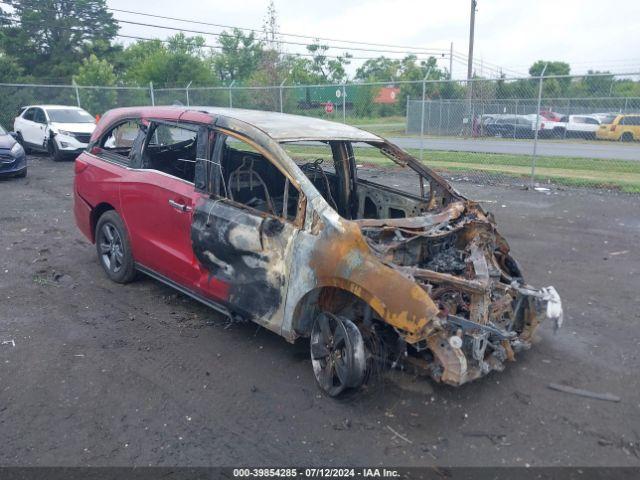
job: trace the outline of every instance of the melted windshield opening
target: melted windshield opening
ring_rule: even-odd
[[[405,152],[390,144],[381,142],[376,143],[337,141],[305,141],[280,143],[283,148],[300,168],[329,205],[345,218],[354,220],[367,219],[409,218],[444,207],[448,200],[440,189],[433,189],[438,183],[426,173],[421,173],[410,166],[410,160]],[[401,169],[403,181],[399,183],[387,182],[388,176],[384,171],[390,168]]]

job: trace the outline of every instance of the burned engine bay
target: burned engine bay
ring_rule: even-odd
[[[497,232],[492,219],[475,203],[465,200],[454,201],[438,211],[411,218],[357,220],[370,248],[382,262],[419,284],[428,294],[440,311],[434,325],[438,333],[410,346],[405,356],[408,364],[442,382],[457,386],[495,370],[503,370],[505,361],[513,361],[515,353],[530,347],[533,334],[541,321],[546,317],[555,321],[558,328],[562,322],[562,309],[559,296],[553,287],[537,290],[525,284],[518,263],[509,255],[509,246]]]

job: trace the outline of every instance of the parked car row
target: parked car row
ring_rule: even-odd
[[[535,114],[520,115],[508,114],[486,114],[481,116],[478,126],[474,132],[486,136],[494,136],[510,138],[533,138],[537,129],[539,138],[577,138],[628,141],[640,140],[640,114],[596,113],[592,114],[560,115],[554,112],[542,111],[539,117]]]
[[[38,151],[48,153],[56,162],[68,158],[74,158],[88,146],[92,134],[96,126],[96,121],[92,115],[83,109],[78,107],[58,105],[30,105],[21,108],[19,114],[14,120],[14,129],[10,132],[0,125],[0,176],[13,176],[24,177],[27,173],[27,167],[26,154],[32,151]]]

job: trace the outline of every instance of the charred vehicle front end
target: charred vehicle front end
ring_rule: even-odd
[[[406,363],[438,381],[453,385],[460,385],[495,370],[503,370],[505,361],[514,360],[516,353],[530,347],[534,332],[543,320],[550,318],[558,328],[562,322],[562,309],[559,296],[553,287],[536,289],[525,284],[518,264],[510,255],[508,244],[496,230],[493,220],[476,203],[452,197],[448,204],[434,213],[416,218],[358,222],[367,241],[376,257],[399,274],[410,279],[426,292],[437,309],[437,313],[430,316],[429,329],[419,338],[411,337],[407,339]]]
[[[494,218],[476,203],[463,197],[440,176],[392,144],[372,142],[368,144],[401,166],[417,173],[416,195],[357,178],[350,194],[354,208],[341,209],[349,212],[350,220],[330,214],[324,215],[322,224],[327,230],[326,239],[316,244],[309,264],[318,284],[341,289],[318,299],[316,308],[321,312],[333,312],[338,322],[352,322],[357,326],[364,348],[337,352],[324,364],[316,359],[316,374],[321,385],[328,380],[320,367],[337,370],[340,366],[357,371],[350,376],[365,379],[371,372],[358,373],[358,365],[373,365],[404,369],[450,385],[458,386],[495,370],[500,372],[507,361],[513,361],[517,352],[530,348],[535,330],[547,318],[559,329],[563,318],[561,299],[553,286],[539,289],[526,284],[517,261],[511,256],[509,245],[496,229]],[[331,352],[321,335],[312,336],[312,357],[326,358]],[[333,382],[326,391],[340,390],[340,382]],[[347,172],[352,150],[348,149],[345,161]],[[344,167],[336,161],[335,176]],[[341,290],[350,290],[352,302]],[[360,342],[360,337],[351,340],[357,346]],[[324,172],[329,182],[331,174]]]

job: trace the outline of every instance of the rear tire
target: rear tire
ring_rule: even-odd
[[[16,133],[18,143],[20,143],[25,151],[26,154],[30,154],[31,153],[31,149],[26,145],[21,133],[19,132]]]
[[[630,132],[624,132],[620,138],[620,140],[623,142],[629,142],[633,141],[633,134]]]
[[[130,283],[135,277],[136,273],[132,251],[127,231],[123,221],[119,215],[113,210],[109,210],[100,217],[97,223],[95,231],[96,247],[99,261],[103,268],[109,279],[117,283]]]

